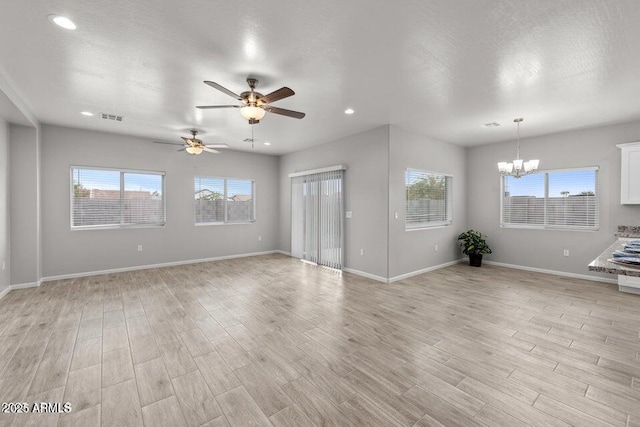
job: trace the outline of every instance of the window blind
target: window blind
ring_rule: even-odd
[[[502,177],[501,226],[510,227],[545,228],[568,229],[581,229],[596,230],[599,225],[599,204],[598,167],[576,169],[547,171],[535,173],[518,178],[507,176]]]
[[[255,221],[255,180],[209,177],[194,177],[195,199],[195,224],[220,223],[243,223]]]
[[[320,172],[303,175],[297,173],[291,176],[291,250],[292,256],[336,269],[341,269],[343,264],[343,216],[344,212],[343,193],[343,169],[328,168]]]
[[[412,169],[407,169],[405,173],[406,202],[405,223],[405,229],[416,229],[437,226],[448,225],[452,223],[452,185],[453,177],[447,174],[428,172]]]
[[[71,167],[71,228],[82,228],[119,227],[141,225],[158,226],[165,224],[164,172],[144,172],[107,169]]]

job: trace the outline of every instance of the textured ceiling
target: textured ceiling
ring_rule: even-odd
[[[636,0],[409,0],[390,2],[327,0],[321,2],[285,1],[140,0],[99,2],[72,0],[3,1],[0,17],[0,71],[10,81],[40,122],[136,135],[155,139],[176,140],[192,127],[203,130],[202,138],[206,143],[225,142],[235,149],[252,150],[244,140],[252,131],[236,109],[199,111],[193,107],[200,104],[227,104],[234,100],[204,85],[202,80],[213,80],[236,92],[245,91],[247,75],[258,77],[262,94],[287,85],[297,94],[273,105],[306,112],[308,117],[298,120],[269,114],[255,127],[256,151],[277,154],[287,153],[389,123],[465,147],[515,138],[514,117],[524,116],[523,137],[582,127],[640,119],[640,2]],[[67,15],[79,26],[75,31],[62,30],[47,20],[49,14]],[[123,123],[78,114],[84,110],[124,115]],[[350,117],[342,112],[349,106],[357,112]],[[484,127],[487,122],[501,122],[501,127]]]

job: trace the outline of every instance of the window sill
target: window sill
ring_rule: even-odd
[[[405,232],[421,231],[424,230],[439,229],[448,227],[452,225],[451,223],[447,223],[447,224],[440,223],[440,224],[431,225],[412,228],[405,228]]]
[[[197,227],[206,226],[214,226],[235,225],[248,225],[253,224],[257,221],[254,220],[253,221],[241,222],[215,222],[199,223],[195,223],[193,224]]]
[[[80,226],[70,227],[71,231],[99,230],[113,230],[136,229],[161,228],[165,228],[166,223],[161,224],[147,224],[125,225],[116,225],[94,226]]]
[[[501,224],[499,228],[514,229],[539,230],[546,231],[564,231],[591,232],[595,232],[599,231],[599,227],[595,228],[579,228],[561,227],[543,226],[511,225],[507,225]]]

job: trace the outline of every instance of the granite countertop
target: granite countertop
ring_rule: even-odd
[[[625,226],[619,225],[618,228],[618,232],[614,234],[619,237],[629,237],[627,238],[636,237],[640,237],[640,226]]]
[[[588,270],[612,274],[621,275],[640,277],[640,265],[638,268],[618,264],[607,261],[607,260],[612,258],[612,253],[617,250],[622,250],[624,244],[628,242],[632,238],[624,238],[620,237],[617,241],[613,243],[594,260],[588,265]]]

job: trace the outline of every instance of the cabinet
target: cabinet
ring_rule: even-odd
[[[621,204],[640,204],[640,142],[633,142],[635,143],[620,144],[616,146],[621,149]]]

